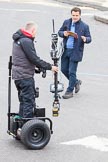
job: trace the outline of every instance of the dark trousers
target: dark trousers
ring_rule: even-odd
[[[34,78],[26,78],[28,79],[15,80],[15,84],[17,88],[18,92],[18,96],[20,104],[19,109],[19,115],[24,118],[29,118],[33,117],[33,111],[35,107],[35,87]]]
[[[69,81],[68,88],[67,87],[67,92],[72,92],[73,91],[75,86],[78,82],[77,76],[76,75],[78,64],[78,62],[72,60],[71,57],[73,50],[71,49],[65,49],[63,54],[61,58],[61,70],[62,72]]]

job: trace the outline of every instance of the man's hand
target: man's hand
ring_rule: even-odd
[[[86,37],[85,36],[81,36],[81,37],[84,43],[85,41],[86,43]]]
[[[56,66],[52,66],[52,69],[50,69],[54,72],[58,72],[58,67]]]
[[[64,31],[64,36],[68,37],[69,35],[68,31]]]

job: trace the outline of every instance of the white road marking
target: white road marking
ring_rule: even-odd
[[[25,12],[41,12],[40,10],[27,9],[12,9],[4,8],[0,8],[0,11],[12,11]],[[45,11],[41,11],[44,13],[47,13]]]
[[[108,74],[95,73],[89,73],[79,72],[81,73],[77,73],[81,75],[85,75],[88,76],[86,75],[91,76],[104,77],[108,77]]]
[[[100,137],[95,136],[97,135],[94,135],[86,137],[83,138],[70,141],[66,142],[62,142],[61,144],[68,145],[79,145],[80,146],[81,145],[87,147],[85,148],[89,148],[104,152],[108,152],[108,138]]]

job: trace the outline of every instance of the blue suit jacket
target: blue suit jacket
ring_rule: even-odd
[[[90,43],[91,41],[91,37],[89,29],[89,26],[82,21],[81,22],[81,18],[79,21],[75,23],[75,31],[78,35],[78,39],[75,39],[74,37],[74,42],[73,53],[71,57],[72,60],[75,61],[82,61],[84,47],[84,43],[82,39],[81,40],[81,36],[85,36],[87,39],[85,43]],[[68,37],[65,37],[64,35],[64,31],[70,31],[72,20],[72,18],[65,20],[61,28],[59,29],[58,34],[59,36],[63,38],[64,48],[66,47],[66,44]]]

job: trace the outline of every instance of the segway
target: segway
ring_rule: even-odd
[[[9,61],[8,67],[9,71],[8,86],[8,122],[8,128],[7,132],[8,134],[13,136],[16,140],[20,140],[27,148],[37,150],[42,149],[47,145],[50,140],[51,134],[53,133],[52,126],[52,122],[50,118],[45,117],[45,108],[36,108],[34,111],[34,113],[33,118],[22,118],[16,113],[11,112],[11,78],[12,60],[12,56],[10,56]],[[39,96],[38,93],[38,87],[37,90],[37,97]]]

